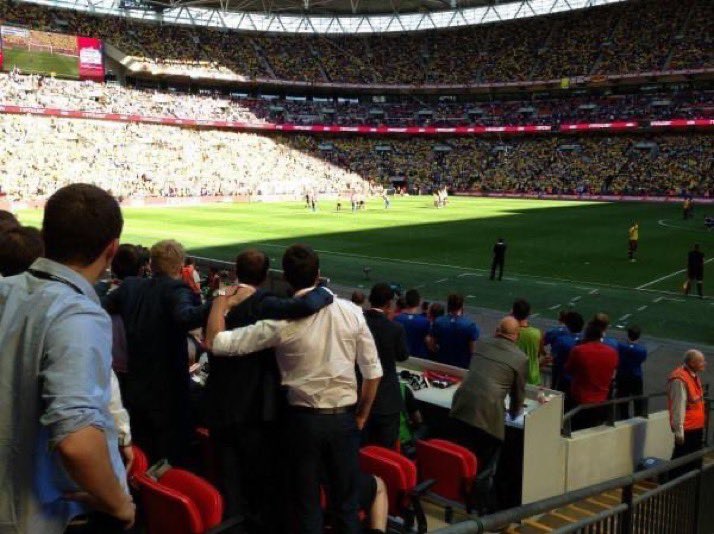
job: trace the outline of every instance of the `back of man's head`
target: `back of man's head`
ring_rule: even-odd
[[[28,227],[18,226],[6,230],[0,233],[0,275],[7,277],[22,273],[30,267],[34,260],[43,255],[44,251],[44,246],[40,232],[36,228]]]
[[[164,240],[158,242],[151,247],[150,252],[150,258],[152,272],[157,275],[164,275],[172,277],[178,276],[184,264],[185,255],[185,251],[182,245],[178,242],[174,240]]]
[[[194,258],[190,257],[186,257],[184,261],[184,266],[186,266],[186,267],[195,265],[195,261]]]
[[[523,321],[529,317],[530,313],[530,304],[524,299],[518,299],[513,303],[512,310],[512,314],[515,319],[519,321]]]
[[[585,328],[584,337],[584,341],[600,341],[603,335],[603,331],[600,324],[594,321],[590,321]]]
[[[266,280],[270,264],[268,256],[263,252],[253,248],[242,251],[236,258],[236,275],[239,282],[251,285],[256,287],[262,285]]]
[[[361,291],[357,290],[352,293],[351,298],[351,302],[359,306],[363,305],[366,299],[365,294]]]
[[[604,334],[608,328],[610,323],[609,316],[603,312],[599,312],[592,319],[591,323],[598,325],[602,332]]]
[[[395,294],[393,289],[386,283],[377,283],[371,289],[369,297],[370,305],[374,308],[383,308],[388,306],[394,298]]]
[[[502,319],[499,324],[496,331],[496,337],[500,337],[508,339],[514,342],[517,341],[519,334],[519,325],[517,321],[514,317],[509,317],[507,316]]]
[[[443,305],[437,302],[433,302],[435,303],[431,303],[428,309],[428,316],[432,321],[444,315],[445,311]]]
[[[95,262],[110,244],[119,238],[123,227],[123,219],[118,202],[107,192],[93,185],[87,184],[73,184],[60,189],[49,198],[45,206],[42,231],[45,247],[45,255],[48,259],[65,264],[71,264],[85,267]]]
[[[407,308],[414,308],[418,306],[421,300],[420,294],[419,294],[418,290],[414,289],[409,289],[405,294],[405,302]]]
[[[694,247],[693,247],[695,251],[699,251],[700,247],[700,245],[698,244],[694,244]]]
[[[464,304],[464,299],[462,295],[457,293],[453,293],[448,295],[447,300],[447,313],[456,313],[463,310]]]
[[[136,246],[129,244],[123,244],[118,247],[117,252],[112,261],[111,268],[112,272],[116,278],[122,280],[127,277],[132,276],[138,276],[140,268],[139,255]]]
[[[579,333],[583,330],[584,324],[584,319],[580,313],[573,311],[566,313],[563,321],[567,328],[569,332],[575,334]]]
[[[0,232],[1,232],[20,226],[18,221],[14,214],[8,211],[4,210],[0,210]]]
[[[301,244],[295,244],[286,249],[282,259],[282,264],[285,278],[294,289],[298,290],[312,286],[316,284],[319,274],[319,260],[318,256],[311,247]]]
[[[627,328],[627,332],[628,338],[629,340],[634,342],[639,340],[641,336],[641,327],[637,325],[631,325]]]

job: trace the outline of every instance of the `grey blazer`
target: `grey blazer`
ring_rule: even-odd
[[[506,395],[510,394],[509,412],[515,417],[519,412],[524,403],[528,361],[526,354],[509,340],[502,338],[489,338],[478,342],[466,376],[454,395],[450,416],[487,432],[500,440],[504,440],[505,428],[505,413],[504,402]]]

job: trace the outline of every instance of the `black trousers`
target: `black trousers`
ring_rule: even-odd
[[[643,381],[641,377],[617,374],[616,383],[616,397],[619,398],[642,395],[643,393]],[[629,403],[618,405],[618,419],[623,420],[631,417]],[[645,401],[634,401],[634,417],[644,416],[645,412]]]
[[[704,437],[704,429],[684,431],[684,441],[680,444],[675,443],[675,445],[672,456],[672,460],[682,457],[702,449]],[[670,479],[673,479],[701,466],[701,460],[683,465],[670,473]]]
[[[217,464],[218,488],[224,497],[225,505],[225,519],[239,515],[246,519],[241,526],[234,529],[235,532],[278,533],[286,532],[288,495],[284,488],[287,486],[286,465],[280,450],[280,435],[276,423],[257,422],[233,425],[229,427],[210,429],[211,443]]]
[[[571,427],[572,431],[596,427],[606,423],[608,416],[608,407],[594,407],[580,412],[573,417]],[[573,403],[571,409],[577,406],[577,403]]]
[[[367,422],[363,432],[364,443],[369,444],[378,445],[387,448],[394,448],[399,437],[400,417],[400,412],[393,414],[371,414]]]
[[[503,275],[504,263],[505,260],[502,258],[494,258],[491,265],[490,280],[494,280],[497,267],[499,271],[498,280],[502,280]]]
[[[453,438],[456,442],[472,451],[477,456],[479,463],[479,471],[472,490],[473,504],[480,515],[496,511],[498,506],[497,492],[494,483],[503,446],[503,442],[482,429],[467,424],[460,420],[452,419],[455,433]]]
[[[320,505],[320,486],[323,472],[332,519],[333,532],[342,534],[362,532],[358,516],[359,476],[358,456],[360,433],[353,413],[327,414],[290,410],[287,417],[286,426],[294,495],[296,521],[299,534],[323,534],[323,517]]]

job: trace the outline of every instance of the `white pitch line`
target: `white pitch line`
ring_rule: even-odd
[[[478,298],[474,295],[467,295],[467,298]]]
[[[552,282],[535,281],[535,283],[541,285],[553,286],[557,286],[560,284]]]
[[[457,278],[468,277],[472,276],[475,277],[481,277],[486,275],[479,273],[462,273],[458,275],[457,274]]]
[[[541,314],[537,313],[533,313],[535,314],[530,315],[530,318],[534,318],[539,316]]]
[[[653,300],[653,303],[658,303],[662,301],[664,297],[658,297]]]
[[[597,289],[593,289],[588,293],[591,295],[595,294],[599,291]]]
[[[631,318],[631,314],[626,314],[624,315],[618,319],[616,320],[619,322],[627,320],[630,316]]]
[[[659,282],[675,276],[685,272],[687,269],[681,269],[679,270],[661,277],[657,279],[639,286],[635,289],[639,290],[646,289],[646,288]],[[703,263],[706,264],[714,260],[714,258],[710,258]]]
[[[638,308],[637,309],[638,312],[644,311],[648,306],[646,305],[644,305]]]
[[[573,298],[572,297],[571,302],[575,303],[579,301],[583,297],[577,296]]]
[[[444,279],[440,279],[434,282],[434,283],[439,284],[437,283],[442,283],[449,280],[447,279],[449,278],[442,278]]]
[[[550,310],[554,310],[559,308],[562,306],[559,304],[557,304],[548,308]]]

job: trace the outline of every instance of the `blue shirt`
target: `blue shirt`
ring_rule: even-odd
[[[428,319],[424,316],[420,314],[402,313],[395,317],[394,321],[399,323],[404,327],[406,334],[406,339],[408,350],[410,355],[420,358],[426,358],[428,355],[428,350],[425,343],[425,337],[429,334],[431,325]]]
[[[553,347],[552,346],[555,342],[560,336],[565,334],[569,334],[568,328],[564,325],[560,325],[557,327],[552,328],[545,332],[544,337],[544,345]]]
[[[553,358],[553,368],[559,375],[567,378],[564,371],[564,366],[573,347],[581,340],[581,334],[574,334],[566,330],[566,332],[556,338],[551,347],[551,355]]]
[[[66,473],[55,447],[69,435],[90,425],[103,430],[115,474],[126,489],[126,475],[118,447],[118,435],[109,409],[112,335],[110,318],[102,309],[92,286],[79,274],[60,264],[42,258],[35,261],[31,268],[64,281],[42,279],[26,273],[0,280],[0,432],[0,532],[62,534],[71,518],[86,511],[81,504],[63,499],[62,495],[79,489]]]
[[[620,343],[618,348],[619,358],[619,362],[617,376],[628,376],[642,378],[643,374],[642,369],[642,364],[647,360],[647,351],[645,347],[637,343],[629,342],[627,343]]]
[[[606,336],[602,338],[601,342],[617,351],[619,350],[620,343],[619,343],[617,339],[610,337]]]
[[[438,346],[438,350],[435,360],[441,363],[468,369],[470,364],[471,354],[468,342],[478,340],[480,332],[475,322],[467,317],[448,314],[437,318],[432,325],[431,334],[435,339]]]

